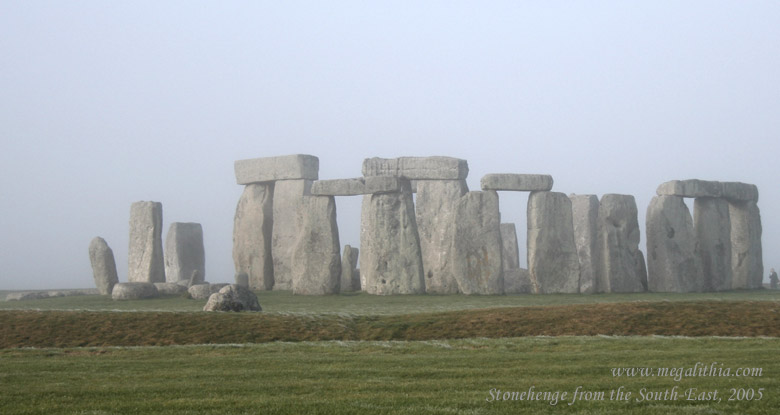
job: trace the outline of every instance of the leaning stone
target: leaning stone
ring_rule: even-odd
[[[647,246],[648,290],[654,292],[701,292],[704,288],[704,276],[702,272],[701,261],[697,251],[697,239],[692,217],[682,197],[678,196],[654,196],[648,207],[646,217]]]
[[[453,272],[458,284],[459,292],[466,294],[503,294],[504,289],[499,204],[499,199],[496,191],[474,191],[465,194],[459,201],[456,209],[455,220],[455,256],[453,260]]]
[[[316,295],[335,294],[339,292],[341,275],[340,245],[338,231],[335,200],[333,196],[305,196],[299,209],[297,222],[300,228],[298,238],[294,241],[291,261],[292,283],[293,294],[306,295]]]
[[[258,290],[272,290],[274,283],[274,277],[271,247],[272,243],[273,184],[251,184],[246,186],[238,202],[234,219],[233,242],[233,257],[236,273],[246,273],[249,278],[250,288]]]
[[[118,283],[114,285],[112,292],[112,300],[134,300],[154,298],[158,297],[159,293],[154,283],[142,282],[130,282],[126,283]]]
[[[370,294],[382,295],[399,294],[417,294],[425,292],[422,261],[413,201],[409,183],[405,180],[402,192],[366,195],[363,200],[361,224],[361,275],[363,290]]]
[[[512,269],[504,269],[504,290],[505,294],[518,294],[533,293],[534,289],[531,280],[529,271],[527,269],[517,268]]]
[[[296,240],[299,236],[301,231],[298,219],[298,212],[303,202],[304,196],[310,195],[312,180],[285,180],[276,182],[274,186],[273,203],[273,225],[271,255],[273,260],[274,290],[292,290],[293,284],[292,258]]]
[[[732,289],[732,277],[731,226],[729,214],[729,204],[725,199],[715,198],[696,198],[694,202],[694,226],[704,280],[704,291],[723,291]]]
[[[360,287],[359,278],[356,274],[359,254],[359,249],[351,247],[350,245],[345,245],[343,251],[341,265],[342,272],[341,273],[340,292],[346,292],[359,291]]]
[[[167,282],[163,283],[153,283],[157,289],[160,296],[169,296],[178,295],[183,293],[187,291],[187,287],[182,285],[177,282]]]
[[[315,156],[300,154],[283,156],[240,160],[234,162],[236,179],[238,184],[243,185],[281,180],[298,180],[302,179],[311,180],[318,180],[319,159]]]
[[[647,274],[643,253],[639,250],[640,234],[636,203],[634,197],[630,195],[606,194],[601,198],[598,217],[598,239],[597,248],[600,258],[597,264],[597,272],[598,280],[596,285],[599,292],[643,292],[647,290]]]
[[[466,160],[448,157],[435,156],[433,157],[403,157],[392,159],[374,158],[364,159],[362,171],[364,177],[375,176],[393,176],[400,177],[412,180],[465,180],[468,174],[468,165]]]
[[[756,289],[762,287],[763,276],[762,233],[760,211],[755,202],[745,202],[737,203],[731,202],[729,206],[731,225],[733,284],[733,289]]]
[[[527,212],[528,240],[527,244],[529,272],[532,284],[538,289],[537,293],[578,293],[580,272],[577,249],[575,244],[571,201],[564,193],[556,192],[533,192],[529,195]]]
[[[500,230],[502,242],[502,253],[503,269],[506,270],[519,268],[519,251],[515,223],[502,223],[500,226]]]
[[[482,190],[511,191],[548,191],[552,189],[553,185],[553,179],[551,175],[531,174],[486,174],[480,181]]]
[[[133,282],[165,282],[165,271],[163,255],[162,234],[162,204],[158,202],[139,201],[132,204],[130,214],[130,229],[128,259],[128,281]]]
[[[663,183],[656,190],[657,195],[677,196],[693,198],[698,197],[720,197],[722,193],[722,183],[715,181],[707,181],[694,179],[688,180],[675,180]]]
[[[595,263],[598,257],[596,249],[597,245],[597,222],[599,206],[598,196],[594,195],[569,195],[572,205],[572,213],[575,244],[579,260],[580,269],[579,288],[580,293],[587,294],[596,292],[596,276]]]
[[[249,279],[248,274],[244,273],[239,273],[235,275],[235,280],[236,284],[242,286],[246,288],[249,288]]]
[[[461,197],[469,191],[465,180],[422,180],[417,182],[418,190],[416,201],[416,216],[425,280],[425,288],[427,293],[453,294],[458,292],[458,285],[453,270],[453,263],[455,252],[455,241],[454,228],[457,205]]]
[[[201,224],[197,223],[189,223],[173,222],[170,226],[166,237],[165,248],[165,273],[167,282],[175,282],[183,280],[189,280],[194,271],[198,271],[199,280],[194,283],[202,282],[205,278],[205,253],[203,241],[203,233]]]
[[[211,284],[205,283],[193,285],[188,288],[188,292],[191,298],[197,300],[207,299],[212,293]]]
[[[222,311],[231,312],[254,311],[260,311],[262,310],[257,297],[252,291],[245,287],[233,283],[222,288],[216,293],[210,295],[206,304],[202,311]]]
[[[756,185],[737,182],[722,182],[722,197],[726,198],[733,202],[758,202],[759,196],[758,189]]]
[[[100,237],[95,237],[91,242],[89,246],[89,255],[95,283],[101,295],[111,295],[114,286],[118,281],[116,265],[113,252],[104,239]]]

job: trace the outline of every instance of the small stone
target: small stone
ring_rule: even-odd
[[[197,270],[200,280],[194,283],[202,282],[205,278],[205,253],[203,241],[203,233],[201,224],[197,223],[189,223],[173,222],[170,226],[167,235],[165,245],[165,273],[167,282],[176,282],[182,280],[189,280],[195,270]]]
[[[509,191],[550,191],[553,186],[553,179],[551,175],[533,174],[488,174],[483,176],[480,183],[482,190]]]
[[[502,242],[502,253],[503,269],[506,270],[519,268],[519,252],[516,228],[514,223],[502,223],[500,226],[500,230]]]
[[[118,283],[114,285],[112,292],[112,300],[134,300],[154,298],[158,297],[159,293],[154,283],[140,282],[129,282],[125,283]]]
[[[165,269],[163,256],[162,233],[162,204],[158,202],[140,201],[132,204],[130,214],[130,229],[128,259],[128,281],[133,282],[165,282]]]
[[[232,284],[223,287],[216,293],[210,295],[203,311],[220,311],[231,312],[254,311],[260,311],[262,310],[257,297],[254,293],[247,288],[236,284]]]
[[[249,288],[249,279],[248,274],[244,273],[239,273],[235,275],[235,280],[236,284],[242,286],[246,288]]]
[[[359,253],[359,249],[351,247],[350,245],[344,245],[341,264],[342,271],[341,275],[340,292],[345,292],[360,291],[360,286],[359,277],[356,276]]]
[[[91,242],[89,246],[89,255],[95,283],[101,295],[111,295],[114,285],[119,282],[117,272],[116,265],[113,252],[104,239],[100,237],[95,237]]]
[[[294,155],[249,159],[235,161],[234,165],[237,183],[241,185],[269,182],[280,180],[297,180],[301,179],[312,180],[318,180],[319,159],[315,156],[302,154],[296,154]]]

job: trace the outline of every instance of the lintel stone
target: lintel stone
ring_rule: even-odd
[[[392,159],[378,158],[371,158],[365,159],[363,163],[362,172],[365,177],[374,176],[391,176],[400,177],[411,180],[464,180],[468,175],[468,164],[466,160],[449,157],[437,156],[431,157],[401,157]]]
[[[235,161],[234,165],[237,183],[241,185],[256,183],[269,182],[279,180],[294,180],[299,179],[314,180],[318,180],[319,161],[316,156],[301,154],[282,156],[239,160]]]
[[[482,190],[511,191],[551,191],[553,184],[553,179],[551,175],[533,174],[488,174],[483,176],[480,183]]]
[[[370,176],[372,177],[361,178],[322,180],[315,181],[312,185],[311,194],[321,196],[349,196],[384,193],[396,193],[401,191],[401,183],[399,177],[389,176]]]

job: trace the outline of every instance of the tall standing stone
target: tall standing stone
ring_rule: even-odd
[[[132,203],[130,214],[130,228],[128,258],[128,281],[133,282],[165,282],[165,273],[163,255],[162,232],[162,204],[158,202],[144,201]]]
[[[698,254],[697,239],[692,217],[689,210],[682,197],[676,196],[654,196],[649,205],[646,214],[648,284],[649,291],[656,292],[698,292],[703,290],[704,282],[700,258]]]
[[[579,290],[580,293],[592,293],[597,292],[596,285],[596,261],[598,260],[597,245],[597,224],[599,205],[598,197],[595,195],[570,195],[569,198],[572,204],[572,209],[573,227],[576,247],[579,260],[580,269]]]
[[[502,242],[502,261],[504,270],[517,269],[519,268],[519,253],[518,242],[515,224],[513,223],[500,223],[500,231]]]
[[[606,194],[601,198],[598,217],[598,242],[597,246],[600,256],[597,269],[598,282],[597,287],[599,292],[642,292],[647,290],[647,274],[643,253],[639,250],[640,234],[635,198],[630,195]]]
[[[193,274],[194,271],[198,271],[199,280],[194,283],[202,283],[205,279],[205,255],[202,226],[198,223],[187,223],[175,222],[170,225],[166,238],[165,247],[165,268],[166,280],[169,282],[188,281]]]
[[[731,201],[729,207],[731,226],[732,256],[733,282],[733,288],[738,288],[756,289],[762,287],[763,275],[762,238],[762,228],[759,208],[755,201]]]
[[[360,270],[363,290],[370,294],[386,295],[393,294],[416,294],[425,292],[421,251],[410,184],[407,180],[402,180],[403,188],[400,192],[365,195],[363,201],[361,224],[361,265]]]
[[[292,258],[295,242],[300,232],[300,228],[298,220],[298,212],[305,196],[310,195],[312,180],[281,180],[275,182],[273,198],[273,221],[272,244],[272,253],[274,273],[274,290],[292,290]]]
[[[342,268],[341,275],[340,292],[360,291],[360,283],[357,272],[357,267],[359,255],[359,249],[351,247],[350,245],[345,245],[343,250],[341,266]]]
[[[89,256],[93,272],[94,281],[98,290],[101,295],[111,295],[114,285],[118,283],[117,269],[113,252],[104,239],[100,237],[95,237],[91,242],[89,246]]]
[[[244,273],[248,275],[250,288],[257,290],[271,290],[274,285],[274,274],[271,249],[273,214],[273,195],[274,187],[272,183],[255,183],[246,185],[237,205],[234,221],[233,244],[233,257],[236,274]]]
[[[539,293],[577,293],[579,289],[580,270],[577,249],[575,244],[571,201],[564,193],[540,191],[531,193],[529,197],[527,214],[528,238],[528,261],[530,276],[533,285],[537,288]]]
[[[416,215],[425,279],[425,287],[427,293],[452,294],[458,292],[458,286],[451,263],[454,259],[455,241],[454,229],[456,208],[459,200],[468,190],[465,180],[419,180],[417,184]]]
[[[291,260],[292,288],[294,294],[313,295],[335,294],[339,292],[341,275],[340,247],[337,223],[335,200],[333,196],[305,196],[302,201],[297,213],[297,219],[300,231],[293,245]]]
[[[729,212],[729,204],[725,199],[702,197],[694,199],[694,224],[704,280],[704,291],[723,291],[732,289],[732,277],[731,226]]]
[[[461,293],[468,294],[504,294],[504,289],[501,236],[500,231],[500,218],[498,194],[494,191],[472,191],[464,195],[459,201],[457,206],[455,224],[455,257],[453,263],[454,267],[453,271]]]

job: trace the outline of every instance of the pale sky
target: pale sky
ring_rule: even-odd
[[[87,245],[94,236],[103,236],[114,251],[121,282],[126,280],[130,203],[143,199],[163,202],[164,236],[171,222],[200,222],[204,231],[207,281],[233,281],[232,244],[233,215],[242,187],[235,183],[233,160],[300,153],[319,156],[321,179],[358,177],[364,158],[443,155],[468,159],[470,190],[479,190],[479,179],[486,173],[542,173],[554,176],[554,191],[585,194],[625,193],[636,196],[643,239],[646,208],[659,183],[674,179],[738,181],[758,184],[763,225],[764,268],[780,267],[778,171],[780,163],[780,1],[651,1],[645,2],[467,1],[272,1],[132,1],[27,1],[0,2],[0,289],[93,288]],[[360,198],[337,198],[341,244],[359,245]],[[525,266],[526,194],[502,193],[502,221],[517,223],[522,262]]]

